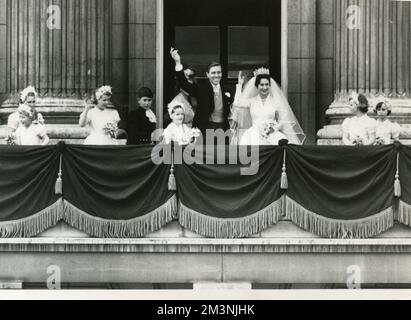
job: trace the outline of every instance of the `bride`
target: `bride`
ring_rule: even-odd
[[[239,75],[235,99],[232,109],[231,126],[233,135],[231,144],[238,145],[278,145],[281,140],[288,140],[290,144],[302,145],[306,137],[284,95],[276,83],[270,76],[268,69],[260,68],[254,72],[254,77],[245,85],[243,93],[244,78],[241,71]]]

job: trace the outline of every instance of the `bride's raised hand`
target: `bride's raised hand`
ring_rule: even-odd
[[[245,81],[245,77],[243,76],[242,71],[240,71],[238,77],[238,85],[243,86]]]

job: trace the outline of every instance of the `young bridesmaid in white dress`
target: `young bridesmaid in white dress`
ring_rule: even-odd
[[[47,134],[44,126],[35,121],[36,114],[34,110],[29,106],[25,104],[21,104],[18,109],[20,123],[15,133],[16,139],[16,144],[24,146],[46,146],[49,142],[49,138]]]
[[[401,128],[399,124],[394,122],[391,122],[388,117],[389,117],[392,111],[392,105],[387,101],[382,101],[377,104],[374,111],[377,115],[376,136],[376,140],[375,145],[387,145],[399,140]]]
[[[85,139],[84,145],[116,145],[117,143],[116,136],[118,132],[118,124],[120,121],[120,117],[117,110],[108,107],[111,105],[110,101],[112,94],[111,86],[104,86],[96,90],[96,97],[97,103],[94,108],[87,103],[85,103],[85,111],[81,114],[79,124],[82,127],[89,126],[90,130],[90,135]]]
[[[343,144],[348,146],[359,145],[373,145],[375,142],[375,129],[377,124],[375,119],[370,118],[367,114],[368,113],[369,105],[367,98],[362,94],[353,93],[349,99],[351,108],[355,116],[344,120],[342,125],[343,133]]]
[[[173,105],[169,104],[169,113],[172,123],[164,130],[163,135],[163,142],[167,144],[172,142],[177,143],[180,145],[187,145],[193,142],[200,135],[200,131],[194,128],[190,128],[187,124],[184,124],[184,110],[183,106],[179,105]]]

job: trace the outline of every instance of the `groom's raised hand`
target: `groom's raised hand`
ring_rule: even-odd
[[[176,65],[180,65],[181,63],[181,57],[179,53],[176,49],[172,47],[170,50],[170,54],[173,60],[175,61]]]
[[[240,71],[238,77],[238,85],[242,86],[241,87],[243,86],[245,81],[245,77],[243,76],[242,71]]]

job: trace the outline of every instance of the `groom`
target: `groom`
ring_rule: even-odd
[[[188,82],[184,73],[180,55],[179,54],[177,49],[171,48],[171,56],[175,62],[176,66],[175,68],[177,79],[182,89],[197,99],[198,104],[193,123],[193,126],[199,128],[204,135],[208,129],[213,131],[221,129],[225,132],[230,128],[228,120],[230,112],[230,107],[233,101],[231,92],[225,86],[221,84],[222,74],[222,66],[218,63],[211,63],[208,68],[206,73],[208,80],[206,83],[200,84]]]

